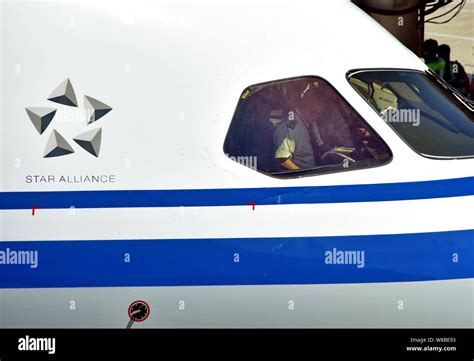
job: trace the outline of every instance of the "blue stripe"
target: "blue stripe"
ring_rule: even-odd
[[[210,239],[138,240],[54,241],[30,241],[0,242],[0,250],[29,250],[38,251],[39,259],[38,267],[34,270],[27,265],[0,265],[0,288],[100,287],[123,286],[185,286],[232,285],[317,284],[425,281],[470,278],[474,278],[474,230],[445,232],[387,235],[280,238]],[[325,252],[334,249],[341,251],[359,250],[365,252],[363,269],[353,264],[326,264]],[[130,253],[131,263],[124,263],[124,253]],[[235,253],[239,253],[239,263],[234,262]]]
[[[330,203],[353,202],[365,202],[409,200],[465,196],[474,195],[474,177],[415,182],[311,187],[246,188],[179,190],[116,190],[94,191],[57,191],[35,192],[0,192],[0,209],[29,209],[33,207],[50,208],[92,208],[155,207],[232,206],[245,205],[249,202],[254,202],[258,205]]]

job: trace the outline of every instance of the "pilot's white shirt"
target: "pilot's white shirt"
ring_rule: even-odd
[[[285,119],[274,132],[273,140],[276,151],[275,152],[275,158],[291,158],[293,162],[302,168],[310,168],[315,167],[315,163],[313,149],[308,131],[298,114],[290,111],[285,117]]]

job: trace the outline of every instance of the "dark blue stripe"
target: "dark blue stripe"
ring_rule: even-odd
[[[106,208],[136,207],[221,206],[232,206],[245,205],[249,202],[254,202],[259,205],[358,202],[392,201],[452,197],[474,195],[474,177],[415,182],[311,187],[246,188],[222,189],[172,190],[117,190],[95,191],[58,191],[36,192],[0,192],[0,209],[29,209],[33,207],[52,208]]]
[[[207,239],[80,241],[44,241],[0,242],[0,250],[35,250],[39,252],[39,268],[33,269],[25,265],[0,265],[0,288],[96,287],[121,286],[181,286],[236,285],[309,284],[325,284],[420,281],[474,278],[474,230],[411,234],[355,236],[283,238]],[[365,268],[358,268],[354,265],[333,265],[325,263],[325,252],[334,248],[341,251],[354,250],[365,251]],[[124,253],[131,253],[131,263],[124,263]],[[240,263],[234,263],[234,253],[239,253]],[[458,255],[458,262],[453,262],[453,253]]]

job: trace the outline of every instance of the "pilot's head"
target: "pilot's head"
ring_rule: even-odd
[[[289,81],[283,84],[281,89],[284,100],[289,111],[290,110],[294,110],[300,107],[301,103],[301,99],[300,95],[301,91],[301,82],[297,81]]]
[[[320,87],[322,86],[320,82],[315,81],[308,84],[301,94],[302,102],[302,109],[304,113],[305,118],[309,120],[317,119],[319,115],[327,113],[332,104],[329,98],[323,94],[328,94]]]

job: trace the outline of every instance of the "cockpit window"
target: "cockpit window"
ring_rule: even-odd
[[[431,73],[411,70],[385,70],[355,70],[348,73],[348,79],[350,83],[358,92],[400,136],[412,149],[424,156],[432,158],[447,159],[474,157],[474,119],[473,115],[474,107],[473,102],[465,98],[442,80]]]
[[[373,167],[384,164],[391,160],[392,154],[385,143],[328,82],[318,77],[306,77],[279,81],[251,86],[245,89],[240,98],[224,144],[224,151],[229,158],[241,164],[268,175],[278,177],[295,177]]]

